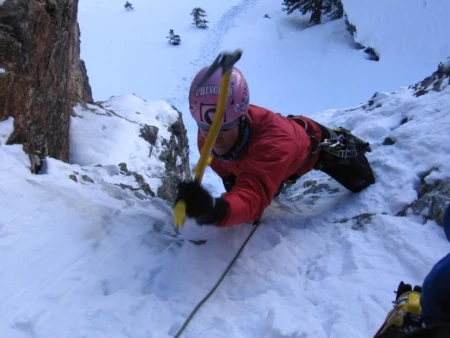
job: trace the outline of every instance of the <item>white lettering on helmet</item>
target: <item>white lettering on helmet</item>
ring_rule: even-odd
[[[203,86],[197,89],[195,93],[196,98],[197,97],[199,96],[210,95],[219,95],[219,91],[220,87],[216,85],[210,85],[206,86]],[[228,96],[232,96],[233,92],[233,88],[231,85],[228,91]]]

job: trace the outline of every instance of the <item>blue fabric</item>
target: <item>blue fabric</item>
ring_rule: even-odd
[[[421,300],[422,314],[424,322],[427,326],[442,323],[450,323],[450,254],[449,254],[436,263],[425,279],[422,287]]]
[[[448,241],[450,241],[450,203],[448,206],[445,214],[444,217],[443,225],[446,237],[447,237]]]

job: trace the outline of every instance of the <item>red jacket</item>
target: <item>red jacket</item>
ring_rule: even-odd
[[[222,196],[229,204],[228,214],[218,226],[229,226],[253,221],[261,216],[264,210],[271,202],[280,185],[289,177],[294,174],[300,176],[311,170],[318,158],[318,153],[314,154],[310,153],[311,143],[310,138],[304,127],[304,122],[288,118],[261,107],[250,105],[248,113],[250,119],[251,133],[249,142],[238,158],[233,161],[225,162],[214,158],[211,164],[212,169],[223,179],[232,174],[236,176],[236,183],[231,191]],[[300,118],[308,124],[308,132],[313,135],[317,140],[321,140],[321,131],[315,122],[303,116]],[[198,144],[200,151],[203,146],[205,140],[198,134]]]

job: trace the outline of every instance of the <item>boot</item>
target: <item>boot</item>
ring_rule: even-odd
[[[421,287],[416,285],[413,290],[412,286],[401,281],[396,292],[397,294],[396,299],[393,303],[394,307],[388,314],[383,324],[374,337],[375,338],[381,338],[395,336],[395,333],[408,333],[416,331],[422,327],[420,299]]]

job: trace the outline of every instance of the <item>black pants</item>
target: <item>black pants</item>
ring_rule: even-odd
[[[320,170],[334,179],[349,190],[356,193],[361,191],[370,185],[375,183],[375,179],[370,165],[365,155],[358,151],[358,155],[353,158],[343,159],[330,154],[322,150],[321,149],[318,161],[314,169]],[[318,124],[322,131],[322,140],[330,137],[328,129],[323,126]]]
[[[375,183],[375,179],[372,170],[368,161],[364,154],[360,153],[354,158],[346,159],[342,159],[324,152],[320,156],[316,168],[327,174],[349,190],[356,193],[361,191],[370,185]]]

